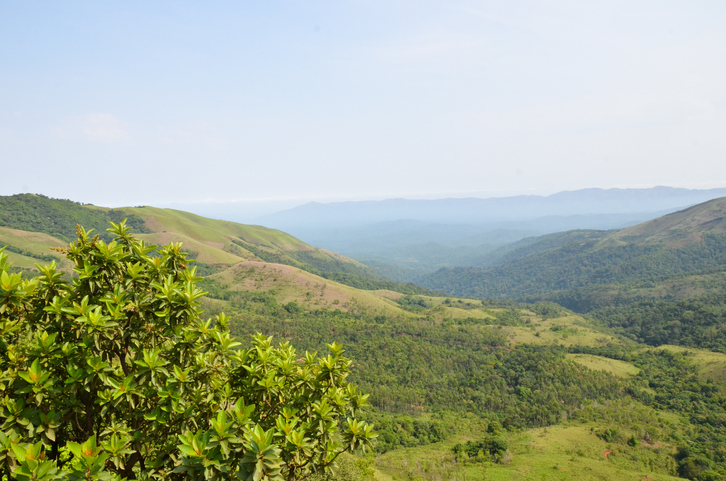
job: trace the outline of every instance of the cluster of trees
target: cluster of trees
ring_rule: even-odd
[[[646,288],[655,293],[669,291],[671,283],[686,283],[694,275],[720,273],[726,269],[726,234],[700,232],[700,241],[679,244],[643,243],[636,238],[624,244],[598,244],[605,233],[576,231],[543,237],[535,242],[526,242],[497,260],[498,264],[488,268],[465,267],[441,270],[423,281],[425,286],[453,294],[534,302],[548,300],[580,313],[586,313],[629,338],[651,345],[674,344],[726,352],[726,288],[711,285],[709,295],[699,295],[697,289],[685,300],[647,297]]]
[[[72,282],[66,281],[53,264],[39,267],[41,276],[28,280],[10,273],[6,255],[0,252],[0,402],[0,478],[24,480],[217,479],[246,479],[252,481],[299,480],[328,469],[341,454],[369,446],[376,436],[369,424],[355,418],[369,397],[348,382],[351,365],[340,344],[327,344],[327,356],[308,351],[299,355],[287,342],[274,347],[271,338],[257,333],[247,349],[229,335],[229,318],[222,314],[205,320],[200,317],[199,301],[206,293],[197,287],[198,277],[178,243],[157,249],[133,238],[123,221],[108,230],[116,239],[109,244],[79,227],[78,238],[65,252],[76,268]],[[353,464],[349,469],[365,474]]]
[[[438,442],[452,435],[468,416],[475,416],[491,428],[481,439],[455,447],[455,456],[472,461],[505,459],[507,430],[552,425],[568,420],[602,423],[601,436],[625,446],[662,440],[679,445],[677,456],[653,451],[653,464],[694,480],[718,479],[726,470],[726,400],[714,384],[700,379],[687,355],[637,350],[623,345],[594,348],[518,345],[510,348],[504,326],[524,324],[523,307],[545,317],[560,317],[564,309],[552,303],[524,305],[509,301],[488,301],[484,305],[497,308],[497,319],[435,320],[425,315],[428,304],[409,294],[399,302],[422,316],[391,317],[365,312],[305,311],[294,303],[280,306],[272,292],[229,292],[211,280],[200,281],[180,245],[148,246],[132,237],[123,222],[109,230],[115,241],[108,243],[81,230],[66,253],[76,267],[74,279],[63,278],[52,265],[40,268],[40,277],[28,281],[11,272],[5,256],[0,253],[0,386],[0,474],[21,479],[183,479],[230,479],[235,476],[253,480],[334,479],[325,470],[337,461],[340,479],[370,480],[371,466],[344,453],[373,444],[372,422],[377,426],[379,451]],[[652,305],[655,315],[643,304],[640,317],[607,310],[612,326],[633,331],[636,325],[656,343],[667,334],[672,341],[716,348],[725,299],[717,296],[708,299]],[[584,352],[632,362],[641,373],[627,380],[568,361],[567,352]],[[659,410],[677,413],[689,421],[679,427],[658,416]],[[338,343],[326,344],[333,339],[346,343],[346,357]],[[251,345],[241,346],[239,340],[252,337]],[[278,336],[282,344],[273,345],[270,335]],[[207,310],[208,319],[201,319],[201,306]],[[236,321],[221,313],[223,305]],[[448,304],[467,307],[453,299]],[[299,355],[290,342],[305,352]]]
[[[443,441],[452,434],[465,427],[461,417],[451,418],[437,413],[430,417],[425,418],[420,415],[407,415],[368,409],[361,414],[361,418],[374,425],[379,436],[373,449],[377,452],[383,453],[401,447],[413,447]]]
[[[706,296],[678,301],[650,300],[637,302],[631,305],[604,307],[591,312],[591,316],[635,340],[654,346],[665,344],[674,344],[691,347],[703,348],[726,353],[726,294],[722,295]]]
[[[583,352],[631,362],[641,370],[625,385],[629,396],[621,401],[629,404],[615,403],[605,409],[601,406],[595,408],[591,403],[573,415],[574,419],[604,421],[615,426],[624,426],[640,440],[650,443],[662,438],[679,446],[675,457],[677,473],[685,478],[703,480],[719,480],[726,475],[726,397],[713,381],[701,379],[689,353],[678,353],[658,349],[643,351],[634,347],[628,348],[608,349],[573,347],[573,352]],[[659,410],[676,413],[688,422],[675,425],[659,415]]]
[[[464,444],[457,444],[451,449],[458,459],[463,460],[473,459],[477,461],[487,461],[502,462],[509,448],[509,442],[506,436],[506,432],[498,422],[491,422],[488,427],[485,436],[481,439],[477,441],[469,441]]]
[[[666,451],[654,449],[649,463],[655,468],[678,473],[690,479],[707,479],[715,473],[726,473],[723,430],[726,425],[726,401],[713,383],[700,380],[687,356],[668,354],[658,350],[643,352],[625,344],[594,348],[520,345],[509,348],[503,331],[497,324],[521,324],[523,320],[517,309],[525,307],[545,317],[562,315],[562,308],[553,304],[522,305],[506,301],[489,302],[487,306],[505,308],[497,313],[502,319],[479,320],[475,319],[435,322],[428,318],[395,318],[361,312],[323,311],[310,312],[278,305],[272,293],[225,293],[221,291],[216,294],[227,298],[239,323],[235,324],[234,332],[241,336],[257,330],[292,340],[308,349],[319,349],[327,338],[333,337],[345,343],[356,364],[353,379],[368,393],[374,410],[365,413],[364,418],[374,422],[380,428],[379,451],[434,442],[457,431],[457,422],[441,414],[450,412],[459,413],[459,421],[470,412],[510,429],[552,425],[568,420],[598,423],[613,431],[612,441],[624,445],[665,441],[680,446],[676,459]],[[566,359],[567,352],[583,352],[634,363],[641,371],[631,379],[618,379],[604,372],[590,370]],[[676,426],[659,414],[660,410],[687,416],[688,424]],[[478,444],[474,459],[479,451],[493,453]]]

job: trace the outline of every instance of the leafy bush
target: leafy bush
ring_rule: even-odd
[[[249,349],[241,349],[227,331],[228,319],[224,314],[208,320],[200,319],[199,300],[205,293],[195,286],[199,280],[178,243],[157,249],[132,237],[123,221],[109,229],[116,239],[108,244],[78,227],[78,239],[64,252],[74,264],[77,276],[69,285],[56,270],[55,263],[39,267],[40,277],[24,281],[19,274],[10,274],[6,255],[0,251],[0,386],[0,477],[11,475],[17,479],[201,479],[292,480],[328,468],[341,453],[368,446],[375,436],[370,425],[353,418],[368,398],[346,381],[351,363],[338,343],[327,345],[331,353],[322,358],[311,352],[299,356],[287,342],[273,348],[271,338],[257,334]]]

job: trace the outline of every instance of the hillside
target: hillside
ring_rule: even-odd
[[[119,209],[109,209],[86,205],[64,199],[54,199],[39,195],[29,194],[19,194],[10,196],[0,196],[0,226],[26,231],[43,233],[62,240],[66,243],[75,238],[76,224],[81,224],[87,229],[95,229],[106,241],[111,237],[105,232],[109,221],[118,222],[126,218],[127,224],[140,233],[147,232],[143,220]]]
[[[670,245],[681,245],[699,242],[703,234],[722,234],[726,232],[726,198],[722,197],[676,212],[609,234],[608,239],[615,241],[647,243],[651,244],[660,242]]]
[[[355,365],[354,381],[370,394],[374,408],[365,415],[379,430],[378,456],[374,462],[378,479],[469,480],[502,479],[676,479],[679,474],[693,480],[709,469],[726,467],[717,450],[726,434],[719,421],[726,413],[721,393],[726,386],[720,373],[724,356],[700,350],[697,355],[673,346],[652,350],[623,339],[588,320],[551,304],[482,303],[474,300],[375,292],[369,294],[392,301],[384,311],[359,301],[355,310],[341,303],[331,305],[326,293],[339,295],[341,287],[329,283],[325,291],[311,278],[289,271],[298,279],[294,288],[280,269],[271,276],[259,273],[277,266],[257,266],[236,279],[222,272],[209,281],[218,287],[204,303],[210,315],[223,310],[233,316],[235,333],[242,338],[256,332],[270,333],[303,349],[320,350],[330,338],[342,342]],[[457,444],[490,442],[492,430],[507,441],[505,453],[461,456],[454,453]],[[230,284],[221,286],[224,277]],[[310,292],[308,299],[299,295]]]
[[[490,256],[489,267],[444,269],[419,281],[427,287],[466,296],[501,298],[526,298],[593,285],[618,284],[671,277],[715,270],[720,271],[726,267],[726,235],[724,231],[724,213],[726,198],[721,198],[620,231],[573,231],[526,240],[505,248]]]
[[[143,219],[145,227],[151,233],[138,235],[143,239],[154,244],[163,244],[171,242],[183,242],[185,246],[196,258],[199,263],[211,265],[230,265],[243,261],[254,260],[291,265],[317,273],[343,272],[382,279],[375,271],[360,263],[326,250],[315,248],[284,232],[259,226],[238,224],[233,222],[210,219],[186,212],[152,207],[128,207],[119,209],[130,215]]]
[[[575,231],[524,240],[501,249],[490,255],[488,267],[444,269],[422,280],[423,285],[445,292],[479,298],[550,300],[581,313],[587,313],[635,340],[653,345],[668,343],[726,351],[726,330],[723,323],[726,313],[726,291],[724,281],[726,274],[726,198],[720,198],[628,228],[616,231]]]
[[[62,247],[68,243],[44,233],[36,232],[32,232],[4,227],[0,227],[0,248],[4,248],[4,252],[8,255],[9,261],[13,263],[16,267],[23,269],[34,269],[35,264],[42,263],[47,263],[54,260],[62,266],[65,270],[69,269],[70,263],[62,256],[50,249],[52,247]]]
[[[61,259],[48,248],[65,245],[74,237],[77,223],[93,230],[108,242],[112,239],[106,231],[109,221],[118,222],[125,219],[137,236],[150,244],[162,245],[172,242],[182,242],[187,250],[200,266],[200,272],[210,273],[244,261],[260,261],[290,265],[319,275],[334,276],[341,281],[362,284],[362,280],[386,284],[386,278],[373,269],[346,257],[311,246],[288,234],[274,229],[211,219],[180,211],[150,207],[125,207],[113,209],[81,204],[69,200],[53,199],[36,195],[22,194],[0,198],[0,247],[6,245],[12,261],[20,268],[31,268],[39,260]]]

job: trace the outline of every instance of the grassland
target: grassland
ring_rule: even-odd
[[[401,309],[389,294],[383,296],[375,291],[365,291],[334,282],[292,266],[254,261],[239,262],[231,267],[209,277],[209,279],[217,283],[230,292],[243,291],[271,293],[279,304],[296,302],[301,308],[312,311],[322,309],[348,311],[358,309],[364,309],[371,313],[377,313],[396,316],[411,316],[411,313]]]
[[[529,312],[524,326],[516,326],[505,328],[514,344],[521,343],[529,344],[571,346],[575,345],[584,346],[620,345],[623,340],[611,334],[604,332],[598,327],[581,317],[573,314],[555,318],[546,318]],[[525,315],[529,311],[522,311]]]
[[[15,267],[29,269],[34,269],[36,263],[47,264],[49,256],[54,258],[58,264],[69,270],[71,264],[61,255],[51,250],[51,247],[62,247],[67,244],[63,241],[44,233],[30,232],[4,227],[0,227],[0,247],[7,245],[9,246],[6,250],[9,260]],[[23,253],[12,251],[20,249]]]
[[[170,209],[164,209],[152,207],[126,207],[121,210],[138,216],[145,220],[147,228],[156,233],[165,232],[174,232],[220,248],[231,244],[230,238],[236,238],[248,243],[261,246],[274,247],[288,251],[310,249],[314,249],[292,236],[281,231],[258,226],[241,224],[232,222],[212,219],[200,216],[187,212]]]
[[[630,363],[627,362],[589,354],[568,354],[567,358],[571,360],[587,367],[590,369],[608,372],[619,378],[628,378],[638,374],[639,369]]]
[[[206,266],[203,270],[208,273],[245,261],[260,261],[290,265],[318,274],[341,273],[354,277],[384,280],[376,271],[358,262],[337,254],[313,247],[279,230],[207,218],[183,211],[150,207],[131,207],[112,209],[34,195],[0,196],[0,247],[8,243],[11,260],[19,268],[32,268],[38,260],[51,261],[49,246],[63,246],[73,239],[77,222],[100,235],[103,240],[110,242],[113,236],[106,231],[109,221],[119,222],[126,217],[134,235],[149,244],[164,245],[173,242],[181,242],[191,258]]]
[[[563,311],[564,315],[552,318],[536,314],[528,309],[510,309],[486,307],[479,300],[417,295],[406,295],[388,290],[369,291],[353,288],[302,270],[293,266],[253,261],[241,262],[212,275],[207,278],[227,292],[256,292],[270,294],[280,306],[294,301],[300,308],[310,311],[323,310],[364,311],[374,315],[383,315],[400,318],[424,318],[436,323],[449,322],[457,324],[501,325],[502,332],[509,338],[511,347],[520,344],[571,346],[575,345],[588,346],[618,345],[627,342],[609,333],[582,317]],[[402,300],[408,300],[417,309],[412,309]],[[609,371],[618,364],[615,360]]]
[[[673,450],[671,445],[663,443],[633,446],[622,443],[608,443],[595,434],[602,428],[595,424],[573,424],[534,429],[508,434],[510,449],[504,463],[481,461],[463,462],[455,459],[452,449],[455,444],[474,439],[475,435],[461,435],[442,442],[419,447],[396,450],[381,455],[376,459],[377,479],[389,481],[416,480],[467,481],[622,481],[661,481],[682,479],[666,473],[676,467],[670,455]]]

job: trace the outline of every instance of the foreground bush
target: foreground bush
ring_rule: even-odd
[[[86,479],[194,479],[297,480],[327,469],[341,453],[366,447],[375,436],[370,426],[353,418],[368,397],[346,381],[350,365],[339,344],[331,344],[325,358],[308,352],[300,357],[288,343],[274,348],[269,337],[255,335],[250,349],[243,349],[229,336],[225,314],[206,320],[200,319],[199,300],[205,293],[196,287],[195,268],[189,268],[180,243],[158,249],[132,237],[123,221],[108,230],[117,238],[108,244],[79,228],[78,239],[63,251],[75,266],[76,278],[68,284],[53,264],[38,267],[41,275],[29,281],[10,273],[6,254],[0,253],[0,474],[21,480]]]

